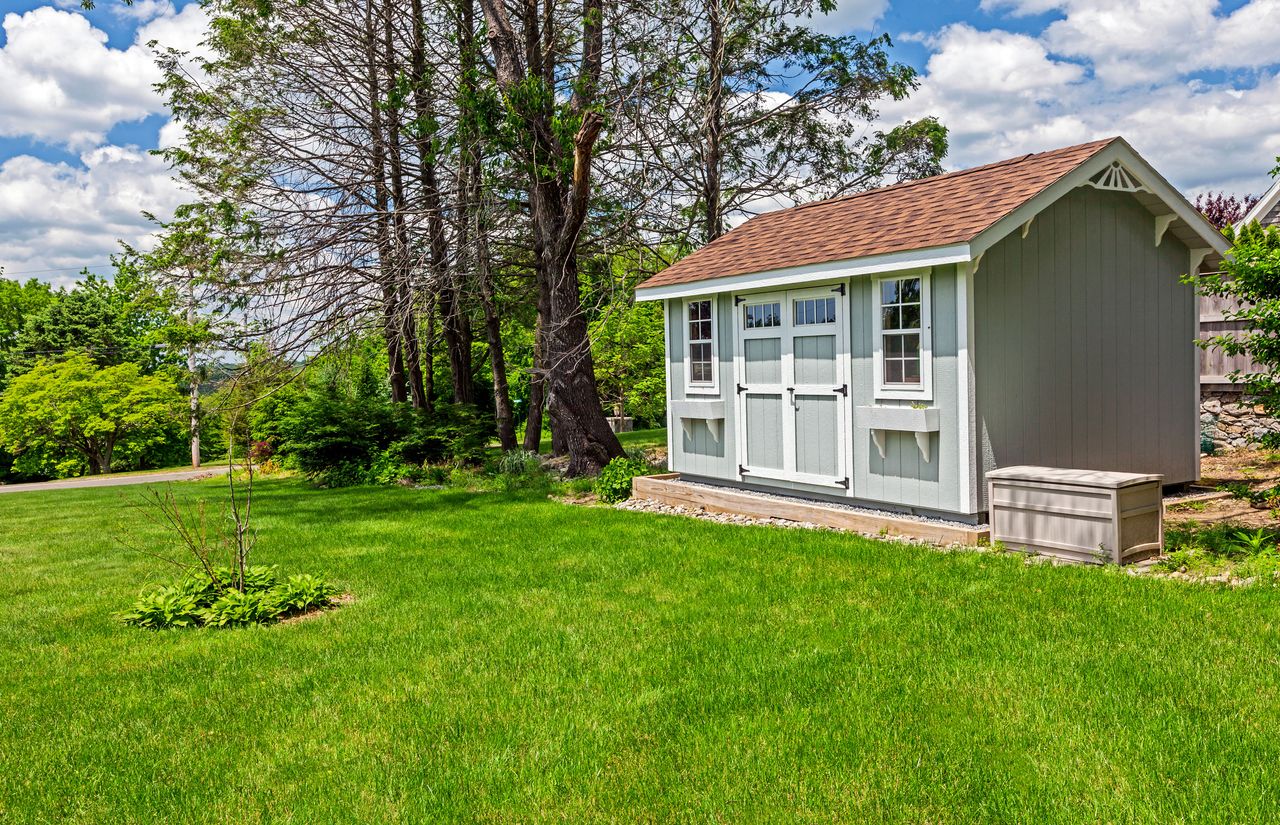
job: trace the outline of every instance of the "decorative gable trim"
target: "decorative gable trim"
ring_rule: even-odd
[[[1088,184],[1100,190],[1126,192],[1152,192],[1132,172],[1117,160],[1089,179]]]

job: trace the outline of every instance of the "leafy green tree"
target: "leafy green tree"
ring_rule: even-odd
[[[27,454],[57,457],[57,474],[64,475],[84,466],[90,474],[110,473],[114,457],[121,453],[135,453],[166,440],[173,428],[181,399],[173,382],[160,375],[145,375],[134,362],[101,367],[86,353],[73,353],[60,362],[42,362],[24,374],[15,378],[0,397],[0,444],[22,459]]]
[[[1257,366],[1257,371],[1246,374],[1232,373],[1231,379],[1242,383],[1247,393],[1255,396],[1270,416],[1280,415],[1280,228],[1262,226],[1254,221],[1235,232],[1228,229],[1227,234],[1233,241],[1232,253],[1222,264],[1220,272],[1200,277],[1200,288],[1204,294],[1230,298],[1237,308],[1224,311],[1229,319],[1245,320],[1247,331],[1243,335],[1225,334],[1209,339],[1204,345],[1218,348],[1227,355],[1247,355]],[[1279,442],[1267,446],[1280,446]]]
[[[604,402],[622,406],[624,412],[647,424],[661,424],[665,411],[665,381],[663,311],[661,302],[619,303],[612,307],[593,323],[591,332],[596,376]]]
[[[24,283],[16,281],[0,279],[0,390],[5,384],[9,357],[29,319],[41,313],[53,301],[54,294],[48,285],[33,278]]]
[[[10,361],[10,375],[26,372],[42,360],[61,358],[65,353],[78,352],[88,355],[97,365],[106,366],[135,363],[145,375],[152,373],[164,365],[178,363],[179,358],[162,347],[162,332],[171,325],[171,309],[165,296],[153,290],[143,278],[129,267],[120,267],[112,281],[86,272],[72,289],[57,291],[42,309],[28,317],[13,346]]]

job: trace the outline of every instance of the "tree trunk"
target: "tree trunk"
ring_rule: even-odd
[[[441,191],[437,174],[433,132],[420,127],[417,142],[422,208],[426,216],[429,242],[430,265],[437,295],[442,330],[451,372],[454,403],[473,404],[474,400],[471,349],[473,337],[469,321],[461,304],[461,291],[456,269],[449,266]],[[412,0],[413,36],[410,58],[414,75],[413,98],[416,118],[419,124],[433,123],[425,39],[425,24],[421,0]]]
[[[704,206],[703,231],[706,242],[713,241],[723,233],[723,219],[721,213],[721,179],[723,159],[724,79],[725,41],[725,18],[729,10],[725,8],[726,0],[706,0],[709,26],[708,49],[709,71],[707,97],[703,126],[704,154],[703,181],[704,185],[703,196]],[[733,0],[727,0],[730,8]]]
[[[550,23],[538,25],[535,0],[525,2],[523,24],[519,36],[511,23],[504,0],[482,0],[497,81],[509,104],[517,107],[528,132],[529,153],[525,159],[534,247],[540,269],[540,288],[551,313],[542,317],[546,326],[547,356],[546,368],[548,407],[553,423],[553,434],[563,438],[569,453],[568,475],[584,475],[597,472],[613,457],[624,454],[619,441],[607,424],[596,386],[585,315],[582,308],[577,263],[577,242],[586,222],[590,198],[590,164],[604,120],[594,108],[602,65],[604,11],[603,0],[583,0],[581,15],[582,41],[581,58],[567,103],[558,103],[551,91],[558,76],[554,49],[541,48],[542,35],[551,36]],[[571,166],[566,164],[565,143],[554,129],[559,105],[581,120],[572,142]],[[531,96],[520,91],[532,75],[549,93]],[[547,175],[544,169],[571,169],[570,175]]]
[[[429,298],[426,314],[426,334],[421,351],[422,356],[424,397],[424,410],[431,412],[434,408],[434,357],[435,335],[435,301]]]
[[[394,294],[396,328],[394,334],[398,337],[407,399],[416,410],[424,408],[425,398],[416,337],[410,264],[410,242],[404,214],[407,203],[402,158],[400,108],[396,105],[384,105],[386,133],[386,156],[390,172],[391,198],[389,249],[392,257],[385,271],[389,271]],[[387,89],[393,88],[399,80],[401,68],[397,60],[392,28],[392,5],[385,0],[381,6],[383,45],[383,59]]]
[[[370,109],[370,155],[375,197],[375,221],[379,259],[379,269],[383,299],[383,331],[388,357],[388,379],[393,403],[403,403],[407,398],[407,388],[401,357],[401,333],[397,317],[398,307],[392,261],[393,256],[391,230],[388,216],[389,196],[386,180],[386,151],[381,109],[381,93],[379,80],[376,30],[374,25],[372,0],[368,1],[365,12],[366,79]]]
[[[553,443],[557,437],[562,438],[570,459],[566,472],[571,476],[597,474],[612,458],[625,454],[616,435],[608,425],[597,388],[585,314],[582,309],[576,265],[576,255],[561,253],[555,256],[556,275],[552,277],[550,293],[554,322],[548,338],[550,356],[548,406],[552,421]]]
[[[546,353],[545,333],[550,308],[545,305],[545,290],[541,283],[542,279],[540,272],[537,277],[538,285],[538,309],[534,333],[534,347],[531,372],[529,378],[530,386],[523,447],[527,451],[540,453],[546,395],[545,391]],[[551,453],[556,455],[554,442]]]
[[[194,342],[188,347],[188,378],[190,382],[189,399],[190,427],[190,450],[192,469],[200,469],[200,416],[198,362],[196,348]],[[194,329],[195,318],[194,282],[189,278],[188,285],[187,323],[189,332]]]
[[[474,0],[459,0],[457,29],[460,66],[459,122],[457,127],[460,155],[458,189],[459,236],[458,247],[460,252],[470,250],[474,278],[483,313],[492,376],[496,426],[501,447],[507,451],[517,449],[499,317],[494,296],[485,217],[486,211],[482,177],[480,135],[473,112],[468,111],[477,94],[474,19]]]

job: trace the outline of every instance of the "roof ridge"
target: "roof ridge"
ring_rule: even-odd
[[[909,180],[825,199],[811,201],[775,211],[782,212],[855,199],[891,190],[911,187],[1022,163],[1032,158],[1048,155],[1064,154],[1096,144],[1099,148],[1120,139],[1118,135],[1108,138],[1045,151],[1030,153],[982,165],[943,173],[923,178]]]

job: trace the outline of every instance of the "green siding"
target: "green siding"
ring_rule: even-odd
[[[983,470],[1021,464],[1165,474],[1166,484],[1194,480],[1197,474],[1196,310],[1193,289],[1179,281],[1188,268],[1188,250],[1170,232],[1154,247],[1154,216],[1130,195],[1080,187],[1037,216],[1025,241],[1017,232],[991,248],[983,258],[974,283],[976,386]]]

